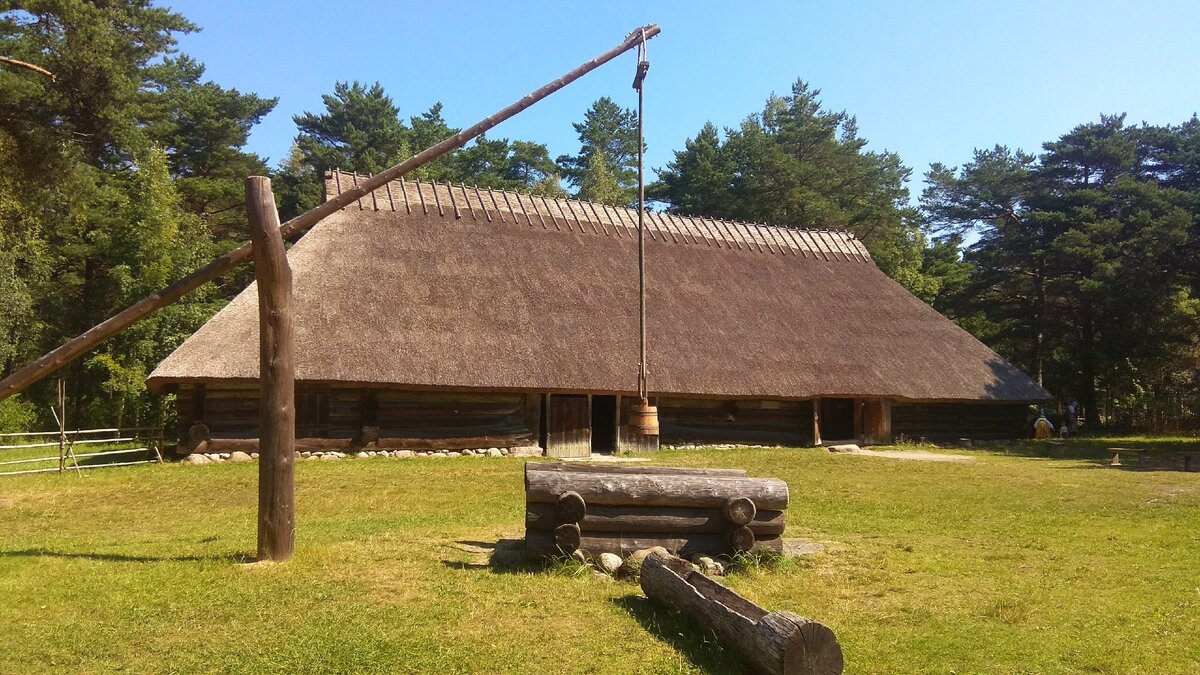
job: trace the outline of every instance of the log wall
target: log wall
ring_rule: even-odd
[[[661,429],[661,442],[665,444],[694,443],[706,444],[727,443],[802,446],[813,444],[813,401],[742,400],[691,399],[659,397],[657,402]]]
[[[462,393],[383,390],[303,385],[296,387],[296,431],[298,448],[349,448],[377,438],[380,447],[443,448],[513,447],[537,444],[537,404],[527,400],[538,396],[518,393]],[[182,385],[177,393],[178,438],[185,443],[194,424],[203,423],[213,441],[244,441],[223,445],[252,450],[258,436],[258,389],[252,385],[223,384],[191,387]]]
[[[1027,421],[1029,407],[1025,404],[955,403],[921,403],[915,404],[893,403],[891,407],[891,432],[897,439],[901,436],[910,439],[926,438],[931,441],[955,441],[961,438],[988,440],[1003,440],[1019,438],[1029,435]]]

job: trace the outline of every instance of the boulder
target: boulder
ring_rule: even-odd
[[[202,454],[191,454],[182,459],[183,463],[194,465],[204,465],[210,463],[212,460]]]
[[[403,458],[410,458],[415,456],[414,451],[410,450],[397,450],[392,453],[392,457]]]
[[[447,457],[460,457],[464,454],[463,453],[458,451],[450,451],[446,453],[445,453]]]
[[[247,453],[240,451],[233,451],[230,455],[228,459],[233,462],[248,462],[253,461],[253,458]]]
[[[461,451],[462,456],[475,456],[475,451],[470,449],[465,449]]]
[[[857,453],[861,451],[860,447],[856,444],[844,444],[842,445],[834,445],[828,446],[827,450],[832,453]]]
[[[664,547],[658,546],[649,548],[638,550],[628,556],[621,564],[618,569],[617,576],[619,577],[636,578],[640,573],[641,566],[646,558],[652,553],[658,552],[665,556],[670,556],[670,554]]]
[[[543,451],[539,446],[533,445],[535,446],[523,446],[510,449],[509,453],[511,456],[524,457],[535,457],[543,455]]]
[[[496,448],[488,448],[486,451],[487,456],[492,457],[499,457],[503,454],[500,449]]]
[[[231,456],[231,453],[225,452],[223,453],[219,453],[219,458],[223,460],[229,460]]]
[[[615,554],[606,552],[600,554],[596,561],[599,568],[607,574],[612,575],[616,574],[622,563],[621,558]]]
[[[260,454],[257,452],[250,452],[250,457],[255,460],[259,459]]]
[[[355,457],[361,459],[365,459],[369,457],[370,456],[367,452],[363,451],[359,451],[354,454]]]
[[[330,461],[340,459],[336,454],[327,453],[320,456],[320,459],[324,461]]]

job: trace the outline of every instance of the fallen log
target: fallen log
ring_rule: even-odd
[[[629,474],[721,476],[746,476],[747,472],[743,469],[719,469],[684,467],[634,466],[626,466],[606,464],[588,464],[576,462],[565,463],[551,462],[530,462],[525,465],[526,472],[533,471],[546,471]]]
[[[788,488],[786,483],[778,479],[680,474],[634,474],[563,471],[527,470],[525,476],[527,503],[555,503],[561,494],[571,491],[578,493],[589,506],[612,505],[630,505],[668,507],[723,508],[729,499],[749,498],[759,510],[785,510],[788,503]]]
[[[648,598],[682,614],[717,634],[725,643],[737,651],[756,672],[774,675],[787,673],[838,674],[844,670],[843,652],[832,630],[818,622],[785,611],[768,612],[729,589],[694,571],[690,563],[679,558],[652,552],[643,563],[640,575],[641,588]]]
[[[578,522],[584,533],[616,532],[637,533],[641,532],[702,533],[720,533],[728,531],[732,525],[745,524],[758,537],[782,534],[785,528],[785,514],[781,511],[758,511],[749,523],[731,523],[720,509],[650,507],[636,506],[596,506],[588,505],[581,519],[577,520],[560,515],[557,504],[531,503],[526,506],[526,528],[532,529],[550,530],[564,522]]]
[[[612,553],[623,558],[636,551],[660,546],[679,555],[707,554],[711,556],[735,554],[726,533],[702,533],[679,536],[673,533],[593,533],[581,532],[577,543],[573,548],[563,546],[559,535],[568,536],[566,531],[554,530],[526,530],[526,555],[532,559],[571,553],[575,550],[583,550],[595,556],[605,553]],[[782,538],[774,535],[753,540],[751,551],[783,553]]]

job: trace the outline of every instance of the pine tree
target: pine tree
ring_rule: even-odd
[[[573,124],[581,145],[580,152],[573,156],[563,155],[556,160],[567,183],[578,190],[582,188],[583,182],[595,155],[599,154],[604,159],[608,173],[613,177],[622,194],[622,203],[631,203],[636,199],[638,138],[637,133],[637,116],[633,110],[620,108],[610,97],[601,97],[586,111],[583,122]]]

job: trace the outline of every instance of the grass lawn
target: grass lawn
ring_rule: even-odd
[[[638,586],[559,571],[495,570],[479,564],[472,547],[522,535],[523,505],[520,458],[305,460],[297,465],[297,558],[284,565],[245,565],[255,543],[256,464],[156,465],[96,470],[86,475],[0,477],[0,672],[109,671],[738,672],[741,664],[717,642],[642,599]],[[780,571],[732,574],[726,582],[761,605],[814,617],[834,629],[843,646],[848,672],[1200,672],[1200,473],[1104,469],[1106,441],[1072,443],[1064,459],[1031,458],[1031,446],[969,451],[971,463],[937,463],[837,455],[811,449],[661,452],[659,463],[747,468],[753,475],[783,477],[791,487],[788,534],[825,542],[827,549]]]

